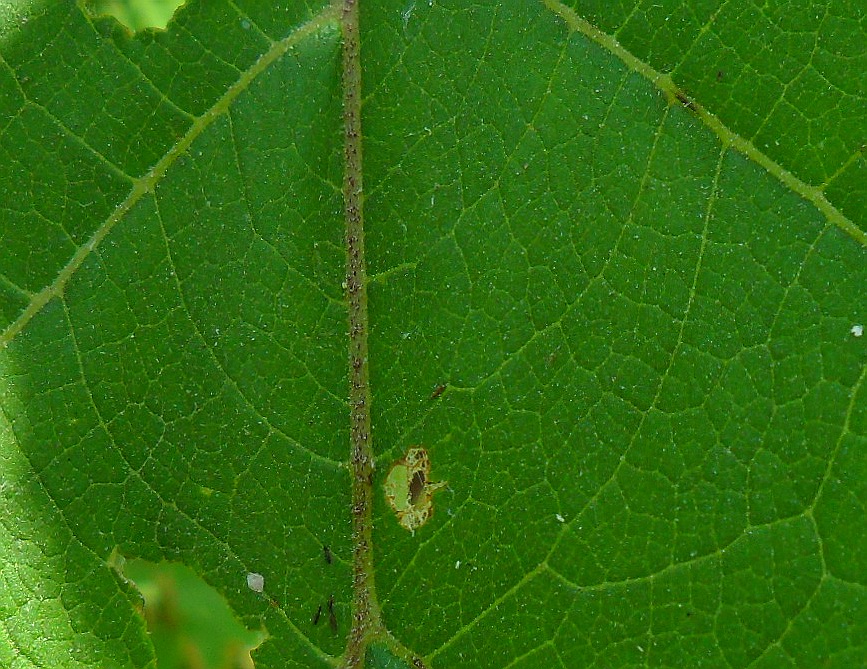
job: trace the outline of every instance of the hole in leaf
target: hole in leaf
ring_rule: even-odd
[[[448,483],[443,481],[434,483],[429,482],[430,462],[427,451],[421,447],[410,447],[404,457],[393,464],[384,484],[386,498],[397,516],[399,524],[412,533],[427,522],[433,514],[432,495]]]
[[[417,504],[424,489],[425,481],[425,475],[424,471],[416,471],[412,478],[409,486],[410,498],[410,502],[413,506]]]
[[[236,619],[223,596],[185,565],[174,563],[152,563],[137,558],[122,562],[122,575],[136,585],[144,600],[143,612],[157,657],[157,666],[161,669],[187,669],[193,667],[200,669],[255,669],[250,652],[264,640],[265,633],[248,630]]]
[[[89,11],[95,15],[108,15],[112,16],[125,26],[135,32],[150,28],[165,29],[169,21],[179,7],[184,4],[184,0],[91,0],[88,4]]]

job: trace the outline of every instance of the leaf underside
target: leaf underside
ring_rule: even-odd
[[[371,625],[369,667],[403,666],[414,655],[431,667],[707,666],[716,667],[857,666],[867,658],[867,389],[867,337],[855,336],[866,317],[864,118],[867,43],[856,5],[815,8],[808,1],[745,9],[737,2],[675,5],[413,1],[361,4],[364,176],[373,474],[373,572],[378,625]],[[129,33],[66,2],[0,8],[0,201],[2,207],[0,401],[0,667],[155,667],[135,590],[111,565],[114,554],[186,563],[220,591],[246,626],[269,635],[254,656],[257,668],[339,666],[352,622],[353,554],[344,226],[341,13],[327,4],[190,1],[164,32]],[[412,534],[399,525],[381,487],[391,465],[413,445],[423,445],[432,460],[429,480],[449,482],[433,496],[433,517]],[[338,632],[310,618],[332,595]],[[263,593],[247,587],[249,573],[264,575]]]

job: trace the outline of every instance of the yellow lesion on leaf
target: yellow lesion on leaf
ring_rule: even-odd
[[[404,457],[395,462],[390,469],[384,485],[386,498],[394,511],[401,526],[412,532],[426,523],[433,514],[433,493],[447,485],[446,481],[430,483],[430,460],[426,450],[418,445],[408,449]]]

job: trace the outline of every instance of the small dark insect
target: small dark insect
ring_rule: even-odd
[[[697,112],[697,107],[684,93],[680,91],[676,91],[675,96],[680,103],[685,107],[693,112]]]
[[[723,79],[724,75],[723,71],[722,70],[718,70],[720,71],[717,71],[716,76],[717,81],[721,81]]]
[[[333,593],[329,598],[328,602],[329,618],[329,624],[331,629],[333,633],[337,633],[338,629],[338,625],[336,616],[334,610],[334,598]]]
[[[323,545],[323,552],[324,558],[326,563],[330,565],[333,561],[333,556],[329,546],[327,545]]]
[[[313,626],[317,625],[321,616],[322,610],[322,605],[320,604],[317,609],[313,616],[312,621],[311,620]]]
[[[417,669],[425,669],[425,665],[421,659],[422,658],[414,657],[412,661],[413,665]]]
[[[446,389],[447,384],[439,384],[434,390],[430,396],[430,400],[434,400],[441,396]]]

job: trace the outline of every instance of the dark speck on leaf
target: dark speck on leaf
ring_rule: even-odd
[[[676,91],[675,96],[680,103],[685,107],[691,111],[695,112],[697,109],[696,105],[681,91]]]
[[[329,598],[328,602],[329,622],[330,627],[333,633],[337,633],[338,629],[338,625],[336,616],[334,610],[334,598],[333,593]]]

